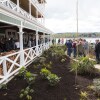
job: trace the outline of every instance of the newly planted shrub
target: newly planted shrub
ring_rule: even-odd
[[[61,61],[62,63],[66,61],[66,59],[61,59]]]
[[[93,86],[94,86],[93,90],[94,90],[96,95],[99,97],[100,97],[100,79],[94,79],[93,82]]]
[[[7,89],[7,84],[0,84],[0,89]]]
[[[24,76],[27,71],[25,67],[23,67],[19,70],[19,74],[17,74],[21,77],[25,77]]]
[[[50,73],[51,75],[51,73],[48,69],[44,68],[42,68],[40,72],[40,73],[45,80]]]
[[[86,91],[82,92],[84,91],[81,91],[80,96],[80,100],[88,100],[88,93]]]
[[[77,74],[78,73],[81,74],[85,73],[89,73],[91,76],[92,72],[93,74],[95,69],[94,66],[95,62],[88,59],[90,58],[87,57],[81,57],[83,58],[79,59],[80,60],[76,62],[72,62],[71,65],[71,71],[72,71],[76,72],[77,69]]]
[[[53,86],[57,85],[60,81],[61,77],[59,77],[55,74],[49,74],[47,77],[48,80],[50,85]]]
[[[29,85],[33,84],[35,81],[36,76],[33,74],[29,72],[26,72],[24,77]]]
[[[31,94],[35,91],[32,89],[31,90],[29,86],[27,87],[26,88],[21,90],[20,95],[19,97],[24,99],[31,100],[32,100]]]

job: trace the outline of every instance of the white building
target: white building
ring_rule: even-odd
[[[52,34],[52,32],[46,28],[45,28],[44,24],[45,20],[44,9],[45,11],[45,5],[46,1],[44,0],[0,0],[0,41],[6,38],[7,39],[12,38],[15,40],[19,41],[20,45],[20,49],[16,52],[16,50],[14,50],[9,52],[1,53],[0,58],[0,84],[6,81],[6,82],[13,76],[17,73],[22,66],[28,66],[33,60],[34,59],[38,56],[42,54],[43,50],[48,49],[50,46],[51,41],[50,37],[50,34]],[[35,37],[36,42],[36,46],[29,48],[27,48],[27,44],[30,38],[34,39]],[[44,40],[43,41],[40,45],[38,42],[38,41],[40,37]],[[45,43],[45,39],[47,39],[47,37],[49,41],[46,41],[46,43]]]

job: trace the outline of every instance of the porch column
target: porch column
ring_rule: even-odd
[[[17,12],[19,12],[19,0],[17,0]]]
[[[31,0],[29,0],[29,13],[31,17]]]
[[[38,42],[39,38],[38,33],[38,27],[36,30],[36,55],[38,56],[39,55],[38,46]]]
[[[52,44],[52,34],[50,34],[50,47]]]
[[[19,37],[20,49],[20,65],[23,66],[24,66],[24,56],[23,43],[23,32],[24,34],[22,24],[19,28],[19,32],[17,33],[19,33]]]
[[[43,46],[45,51],[45,45],[46,47],[45,42],[45,33],[43,33]]]

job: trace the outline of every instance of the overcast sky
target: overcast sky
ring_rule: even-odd
[[[45,10],[46,16],[46,20],[45,24],[47,28],[48,28],[54,32],[56,33],[63,32],[76,32],[76,0],[45,0],[47,1],[46,8],[46,12]],[[100,0],[79,0],[79,32],[100,32]]]

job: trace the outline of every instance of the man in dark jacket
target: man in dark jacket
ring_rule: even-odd
[[[72,44],[71,40],[67,40],[69,41],[65,43],[67,44],[65,44],[67,48],[67,55],[70,56],[71,56],[72,50]]]
[[[100,44],[99,40],[96,40],[95,49],[96,58],[98,65],[100,62]]]

